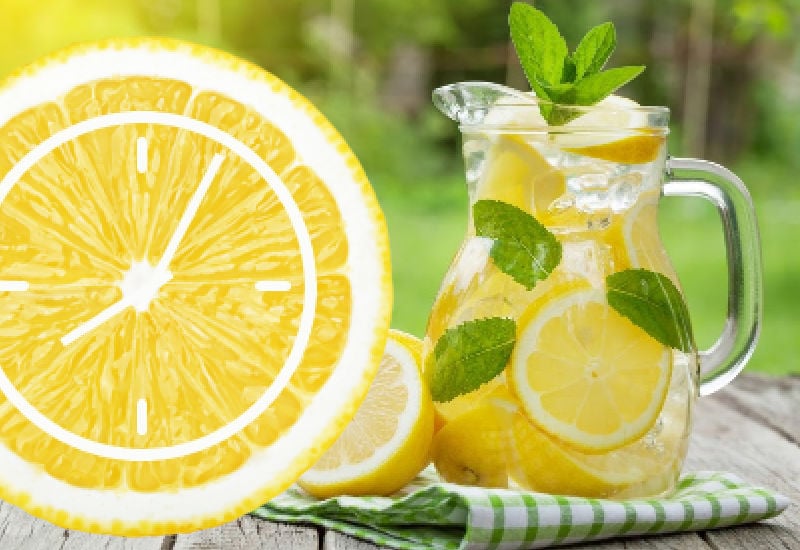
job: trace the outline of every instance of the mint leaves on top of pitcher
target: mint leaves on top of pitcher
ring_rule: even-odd
[[[526,76],[538,98],[550,101],[539,105],[543,118],[551,125],[561,125],[579,116],[580,111],[563,107],[568,105],[581,106],[594,105],[636,77],[644,70],[645,66],[628,66],[602,70],[616,47],[616,33],[613,23],[605,23],[589,30],[580,42],[574,52],[570,54],[565,40],[554,23],[541,11],[527,4],[516,2],[511,7],[509,21],[511,37]]]

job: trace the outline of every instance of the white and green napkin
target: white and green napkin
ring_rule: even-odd
[[[683,475],[674,494],[667,498],[618,501],[558,496],[522,491],[468,487],[440,482],[433,472],[427,471],[395,497],[342,497],[318,500],[295,487],[252,512],[256,516],[275,521],[316,524],[385,546],[401,549],[437,548],[446,549],[504,549],[539,548],[607,538],[711,529],[753,522],[778,515],[789,505],[787,498],[768,489],[752,486],[733,474],[716,472],[701,472]]]

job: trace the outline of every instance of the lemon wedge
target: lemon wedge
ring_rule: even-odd
[[[420,371],[422,344],[416,337],[391,329],[382,362],[365,400],[341,436],[316,464],[300,478],[299,483],[304,490],[320,498],[342,495],[389,495],[406,485],[428,464],[434,419],[433,403]]]

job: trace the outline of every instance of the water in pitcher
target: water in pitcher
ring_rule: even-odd
[[[448,481],[484,486],[524,488],[552,493],[617,498],[663,494],[673,488],[686,452],[691,404],[696,392],[697,357],[690,334],[685,345],[670,345],[670,335],[681,331],[656,309],[636,311],[637,301],[649,295],[648,285],[666,285],[679,294],[680,285],[658,235],[657,214],[666,154],[666,126],[622,98],[612,97],[563,126],[548,128],[528,99],[501,97],[477,115],[461,97],[454,103],[462,130],[470,208],[469,231],[442,284],[429,319],[426,337],[426,372],[434,386],[459,385],[459,380],[435,381],[437,366],[445,370],[450,347],[486,340],[484,349],[476,343],[465,361],[474,369],[483,369],[500,347],[511,350],[506,363],[468,385],[436,399],[439,427],[433,446],[434,465]],[[540,237],[515,239],[514,227],[524,228]],[[532,257],[536,277],[529,282],[525,277]],[[509,339],[500,343],[495,336],[508,328]]]

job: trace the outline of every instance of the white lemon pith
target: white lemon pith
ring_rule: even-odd
[[[301,477],[299,483],[306,491],[321,498],[345,494],[358,495],[388,495],[398,490],[415,477],[428,463],[428,453],[433,432],[433,404],[420,370],[421,341],[411,336],[392,330],[389,335],[383,360],[369,391],[354,418],[339,438],[314,467]]]
[[[362,170],[341,137],[307,101],[271,74],[225,53],[189,44],[157,39],[131,39],[77,47],[41,61],[0,84],[0,378],[0,497],[64,527],[123,535],[149,535],[195,530],[232,520],[287,488],[343,430],[368,388],[382,354],[391,304],[388,240],[384,219]]]

